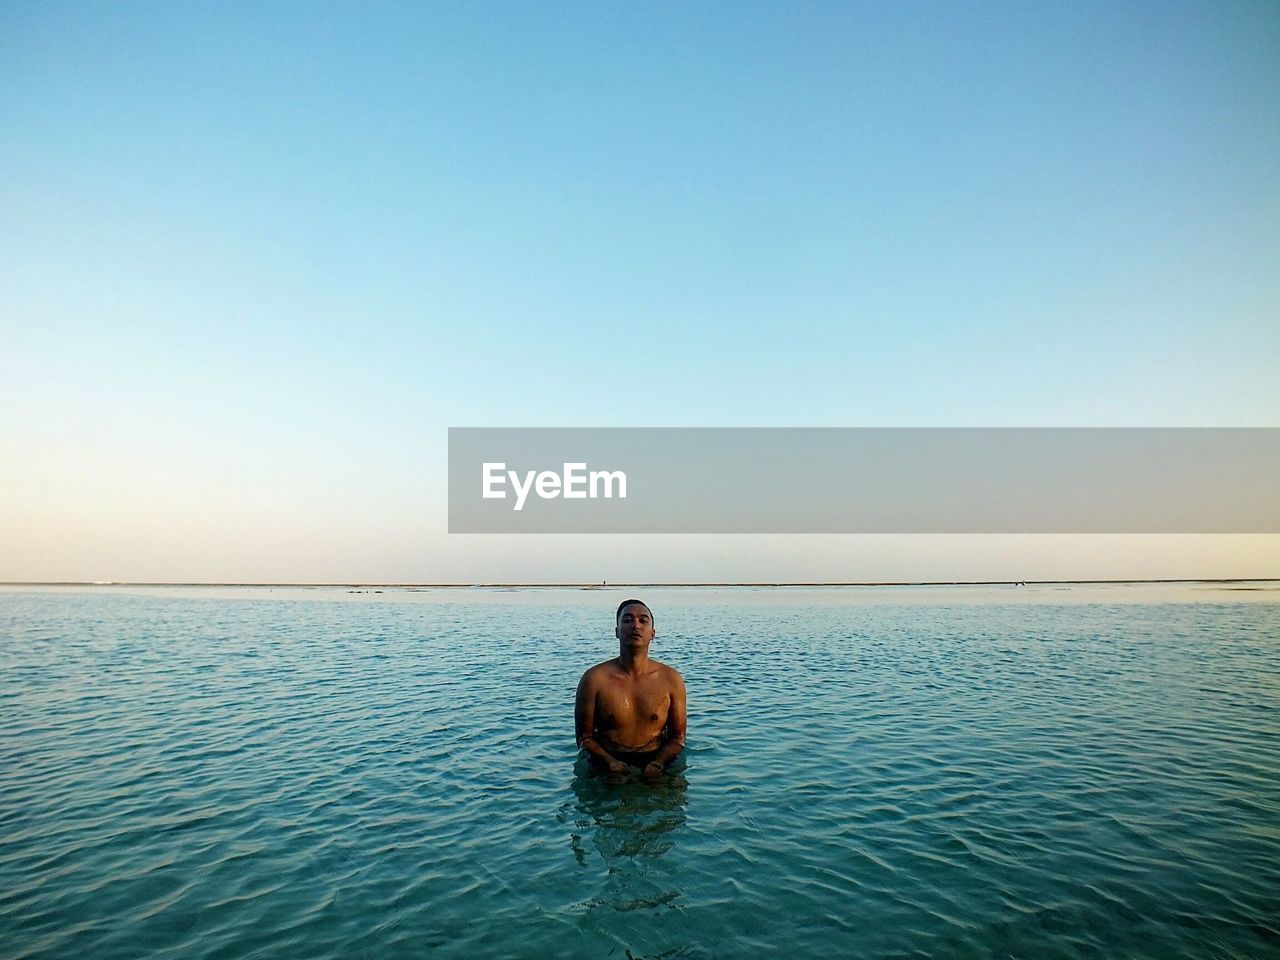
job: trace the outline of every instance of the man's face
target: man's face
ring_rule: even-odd
[[[644,604],[630,604],[623,609],[618,617],[615,633],[623,648],[633,653],[646,652],[655,634],[651,613]]]

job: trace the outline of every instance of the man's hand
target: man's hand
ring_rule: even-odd
[[[654,777],[660,775],[665,769],[664,765],[660,762],[656,760],[649,763],[644,767],[642,772],[645,777]]]
[[[628,765],[614,757],[608,755],[607,760],[607,765],[610,773],[619,775],[627,773],[631,769]]]

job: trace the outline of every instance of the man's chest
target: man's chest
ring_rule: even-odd
[[[599,691],[598,707],[604,712],[620,719],[647,721],[658,721],[666,718],[670,700],[669,693],[661,683],[653,681],[614,681],[604,683]]]

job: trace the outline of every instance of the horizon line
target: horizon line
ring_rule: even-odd
[[[772,581],[606,582],[565,581],[561,582],[474,582],[428,583],[359,581],[343,582],[127,581],[0,581],[0,586],[136,586],[159,587],[343,587],[354,588],[377,587],[430,589],[515,588],[556,588],[607,589],[611,587],[828,587],[1060,585],[1219,583],[1280,583],[1278,577],[1232,577],[1228,578],[1129,578],[1095,579],[995,580],[871,581]]]

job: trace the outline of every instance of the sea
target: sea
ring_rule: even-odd
[[[11,586],[0,588],[0,957],[60,960],[271,958],[832,958],[1280,958],[1280,583],[1257,582],[900,587],[522,588]],[[681,670],[688,688],[689,740],[681,760],[659,778],[596,776],[576,753],[572,719],[575,685],[585,668],[615,655],[614,607],[630,595],[646,601],[656,617],[651,655]]]

